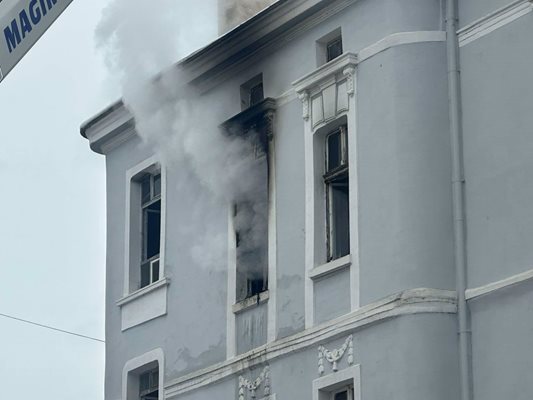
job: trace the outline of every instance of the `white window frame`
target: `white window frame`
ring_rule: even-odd
[[[305,328],[314,327],[314,288],[315,280],[342,269],[350,268],[350,298],[351,312],[359,309],[359,246],[358,219],[357,122],[356,77],[357,56],[352,53],[345,53],[293,83],[293,87],[303,103],[305,170],[305,314]],[[316,253],[316,242],[317,228],[326,223],[326,215],[316,215],[316,202],[323,201],[321,197],[323,181],[322,176],[324,167],[316,158],[315,141],[325,147],[324,141],[316,140],[318,134],[323,134],[325,129],[344,118],[348,136],[349,183],[350,247],[350,255],[326,262],[318,259]],[[336,96],[334,115],[325,115],[324,96]],[[340,96],[341,90],[347,97],[341,107]],[[315,115],[317,105],[322,104],[322,113]]]
[[[122,400],[139,400],[139,381],[138,377],[145,366],[148,371],[149,369],[147,366],[156,362],[157,364],[159,377],[158,390],[158,399],[163,400],[165,364],[164,363],[164,353],[161,348],[157,348],[132,359],[131,359],[125,363],[122,373]]]
[[[152,156],[126,171],[125,212],[124,251],[124,270],[123,297],[115,303],[121,308],[121,319],[123,331],[167,314],[167,292],[170,281],[165,274],[166,223],[166,170],[164,165],[156,156]],[[134,214],[137,218],[141,218],[141,209],[131,210],[138,205],[132,203],[134,191],[133,185],[138,185],[134,178],[146,171],[157,171],[161,173],[161,223],[159,269],[159,280],[139,289],[131,289],[130,271],[134,268],[138,268],[140,279],[141,258],[134,260],[130,259],[132,241],[136,241],[136,246],[141,246],[141,239],[139,230],[135,229],[136,225],[131,225],[131,219]]]
[[[353,388],[353,399],[350,399],[351,396],[349,391],[349,400],[361,400],[361,379],[360,366],[359,364],[314,380],[313,383],[313,396],[312,400],[334,400],[334,394],[341,392],[351,385]]]

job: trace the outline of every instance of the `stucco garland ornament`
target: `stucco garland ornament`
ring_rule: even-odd
[[[270,394],[270,371],[269,366],[266,366],[258,377],[254,380],[246,379],[239,375],[239,400],[245,400],[245,389],[249,390],[251,399],[256,399],[256,392],[259,386],[263,385],[263,392],[266,399]]]
[[[318,369],[319,375],[324,375],[324,357],[332,366],[333,373],[338,371],[338,360],[339,362],[348,350],[348,364],[352,365],[354,361],[353,352],[353,337],[351,334],[345,341],[343,345],[339,349],[335,349],[330,351],[320,344],[318,351]]]

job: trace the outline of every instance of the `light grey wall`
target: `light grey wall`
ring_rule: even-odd
[[[361,258],[361,301],[363,305],[395,292],[415,287],[454,288],[451,218],[450,167],[450,148],[448,136],[445,44],[441,42],[401,46],[387,50],[359,64],[357,80],[359,181]],[[202,269],[180,249],[189,240],[182,230],[194,221],[194,215],[187,215],[187,204],[192,201],[178,185],[181,171],[169,168],[167,179],[167,205],[166,275],[171,279],[168,295],[168,314],[124,332],[120,332],[120,310],[114,303],[122,296],[123,274],[125,175],[127,169],[151,155],[152,151],[133,139],[107,155],[108,188],[107,374],[105,399],[114,400],[120,397],[121,375],[124,362],[159,346],[165,351],[165,381],[171,380],[225,359],[226,329],[226,269],[224,257],[219,268]],[[400,318],[355,332],[356,361],[362,364],[364,398],[427,399],[457,399],[457,386],[454,315],[422,315]],[[266,96],[277,97],[289,90],[293,81],[317,68],[315,41],[338,27],[342,28],[345,51],[357,51],[394,32],[442,29],[442,6],[439,0],[361,0],[278,49],[275,53],[242,70],[205,94],[202,105],[206,110],[217,109],[222,121],[240,112],[240,85],[259,73],[263,73]],[[302,105],[297,99],[278,108],[275,137],[277,232],[277,337],[281,338],[304,329],[304,162]],[[272,362],[273,388],[280,398],[309,398],[317,367],[316,352],[315,347]],[[320,323],[349,310],[348,274],[345,269],[316,284],[317,305],[316,316]],[[237,318],[237,351],[244,351],[264,341],[266,307],[262,306]],[[226,381],[185,395],[182,399],[236,398],[236,376]],[[210,211],[215,231],[226,234],[227,210],[214,204]],[[250,319],[261,334],[249,343]]]

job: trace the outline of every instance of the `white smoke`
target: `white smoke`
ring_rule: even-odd
[[[236,219],[237,229],[248,229],[244,245],[249,250],[265,245],[266,227],[266,198],[263,186],[265,165],[257,161],[249,139],[221,134],[218,127],[222,121],[216,110],[205,111],[202,107],[198,107],[199,95],[193,88],[184,83],[183,74],[177,66],[170,67],[190,49],[191,40],[205,29],[217,30],[213,0],[185,1],[159,0],[156,5],[151,0],[113,0],[105,11],[97,32],[97,44],[105,54],[107,65],[121,80],[123,91],[123,101],[135,118],[137,132],[146,144],[151,145],[172,171],[179,171],[176,184],[180,193],[186,193],[190,201],[182,206],[188,207],[187,221],[181,221],[181,234],[190,240],[186,249],[197,263],[206,267],[225,266],[221,262],[228,246],[225,234],[214,229],[209,222],[214,217],[209,210],[235,203],[252,204],[241,208]],[[191,15],[212,15],[211,21],[191,20]],[[167,71],[156,79],[152,78],[163,70]],[[258,265],[266,260],[257,260]]]

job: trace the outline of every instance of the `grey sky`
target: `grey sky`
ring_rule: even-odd
[[[105,244],[105,159],[90,151],[86,141],[79,136],[79,124],[119,97],[120,91],[116,79],[108,74],[94,44],[94,31],[103,9],[110,0],[75,1],[14,70],[0,85],[0,180],[2,188],[0,199],[0,312],[100,338],[104,338]],[[0,317],[0,382],[4,382],[1,398],[53,400],[103,400],[104,345],[6,319]],[[191,34],[181,38],[182,48],[177,51],[176,59],[212,39],[216,30],[215,12],[206,14],[204,9],[199,13],[189,0],[176,1],[176,7],[183,8],[183,17],[176,23],[189,24],[192,29],[181,29]],[[202,8],[209,3],[214,7],[214,0],[201,0]]]

